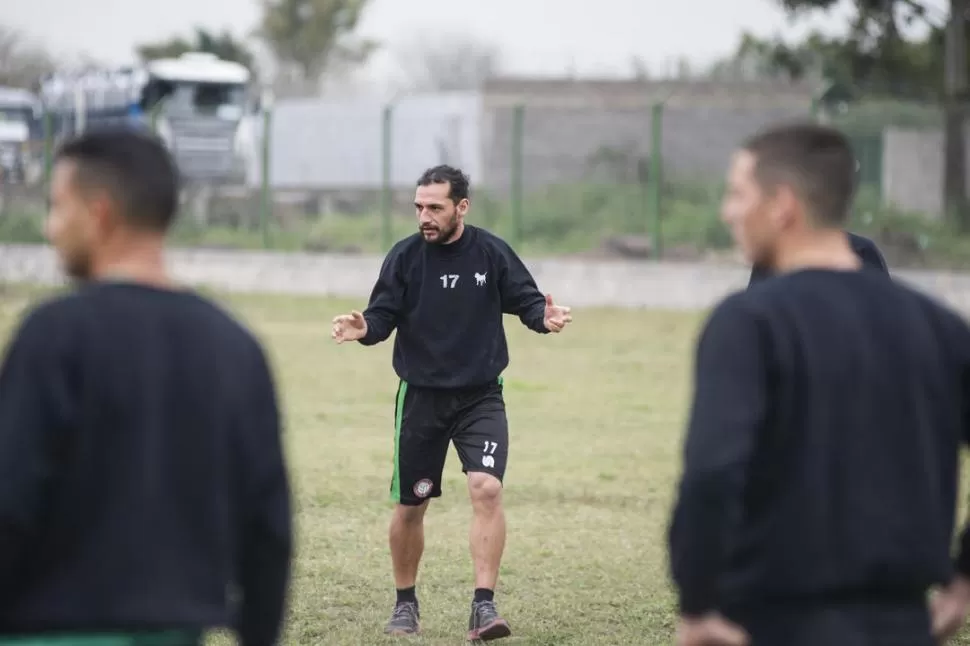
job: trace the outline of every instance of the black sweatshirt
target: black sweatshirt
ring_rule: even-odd
[[[886,261],[875,243],[866,237],[851,233],[847,233],[851,247],[864,266],[884,273],[888,275],[889,271]],[[765,267],[754,266],[749,279],[749,286],[756,284],[768,278],[772,277],[773,273]]]
[[[920,600],[928,586],[949,580],[954,570],[950,555],[957,491],[959,450],[970,429],[970,331],[959,316],[873,270],[842,272],[816,269],[786,274],[729,297],[713,311],[700,336],[696,356],[694,397],[684,451],[684,469],[669,534],[672,573],[679,588],[681,612],[690,615],[789,601],[797,603],[878,596]],[[970,543],[965,532],[956,570],[970,575]]]
[[[291,552],[291,511],[274,382],[259,342],[225,313],[198,295],[123,283],[95,283],[40,305],[26,316],[8,345],[0,377],[0,634],[233,627],[245,646],[269,646],[277,641],[282,619]],[[231,587],[243,598],[237,608],[226,599]]]
[[[419,232],[397,243],[386,256],[364,314],[368,329],[360,344],[373,345],[385,340],[397,328],[393,354],[393,366],[399,377],[410,385],[433,388],[459,388],[483,385],[495,380],[509,364],[509,358],[502,313],[517,315],[526,326],[539,333],[547,333],[544,323],[545,299],[528,270],[506,242],[482,229],[467,224],[461,237],[449,245],[428,244]]]

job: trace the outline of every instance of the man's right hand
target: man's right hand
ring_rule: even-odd
[[[338,344],[349,341],[356,341],[364,337],[367,333],[367,324],[365,319],[361,313],[357,311],[353,311],[348,315],[342,315],[338,316],[333,319],[332,337]]]
[[[949,639],[962,628],[970,611],[970,580],[958,575],[949,585],[933,594],[930,602],[933,636],[942,644]]]

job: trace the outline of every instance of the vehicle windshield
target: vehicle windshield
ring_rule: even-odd
[[[198,115],[209,115],[234,120],[241,117],[246,97],[245,86],[240,84],[165,81],[154,79],[145,88],[145,107],[150,109],[159,101],[165,99],[165,112]]]
[[[30,118],[30,113],[28,109],[21,107],[6,107],[0,106],[0,123],[29,124]]]

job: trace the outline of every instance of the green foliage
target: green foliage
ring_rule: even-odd
[[[852,0],[856,13],[844,35],[831,36],[815,31],[798,43],[787,43],[780,38],[764,39],[745,33],[733,58],[734,65],[741,62],[757,76],[793,79],[823,79],[834,87],[833,99],[851,102],[867,97],[885,97],[921,101],[936,101],[942,94],[944,45],[943,29],[938,16],[929,16],[926,6],[916,0]],[[825,10],[836,4],[835,0],[775,0],[794,17]],[[901,28],[919,22],[929,27],[920,40],[906,40]],[[723,61],[717,71],[730,66],[733,61]]]
[[[303,80],[314,81],[335,65],[363,63],[376,47],[374,42],[352,38],[367,0],[262,0],[263,17],[259,35],[267,43],[281,63],[297,71]]]
[[[41,215],[12,212],[0,215],[0,243],[15,244],[41,244],[45,242],[45,237],[43,229],[43,219]]]
[[[244,43],[234,38],[232,34],[225,30],[220,33],[215,33],[200,27],[196,27],[193,35],[189,38],[178,36],[162,41],[140,45],[136,49],[138,56],[144,61],[148,61],[163,58],[174,58],[188,52],[200,52],[212,54],[222,59],[239,63],[247,67],[251,72],[255,72],[255,62],[254,55]]]

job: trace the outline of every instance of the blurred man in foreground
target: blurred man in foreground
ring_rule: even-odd
[[[291,552],[291,510],[274,383],[263,349],[247,330],[211,302],[176,286],[163,265],[164,239],[179,206],[177,172],[166,150],[155,138],[125,130],[89,133],[65,144],[57,154],[52,179],[48,234],[68,274],[79,282],[77,290],[42,303],[26,314],[7,347],[0,378],[0,643],[93,644],[100,646],[196,646],[207,628],[232,627],[243,646],[269,646],[277,641],[282,620]]]
[[[669,534],[672,572],[679,591],[678,643],[687,646],[706,644],[803,645],[930,645],[951,635],[963,622],[970,600],[970,536],[965,530],[956,561],[949,557],[957,492],[959,451],[970,430],[970,330],[958,315],[861,263],[844,232],[854,190],[854,158],[844,135],[817,124],[773,128],[754,137],[733,157],[722,214],[748,260],[779,275],[723,300],[709,317],[697,343],[694,396],[684,452],[684,469]],[[935,599],[932,618],[925,595],[933,586],[945,586]]]
[[[888,265],[876,244],[868,238],[846,231],[850,247],[859,259],[863,266],[882,272],[889,275]],[[752,266],[748,287],[752,286],[774,276],[772,270],[764,264]]]

